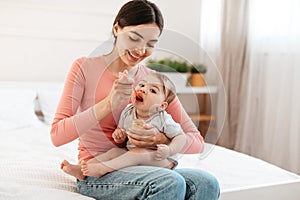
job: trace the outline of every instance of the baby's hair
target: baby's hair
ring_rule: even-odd
[[[176,89],[174,83],[165,75],[161,73],[157,72],[152,72],[149,74],[152,74],[158,78],[161,82],[163,86],[163,91],[165,95],[166,99],[164,100],[169,104],[170,104],[176,96]]]

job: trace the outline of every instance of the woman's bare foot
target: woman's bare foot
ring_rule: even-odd
[[[82,172],[81,170],[81,166],[79,165],[74,165],[69,163],[68,161],[64,160],[61,164],[61,169],[66,173],[70,175],[75,177],[80,180],[83,180],[85,177]]]
[[[83,175],[87,176],[91,176],[98,177],[98,178],[112,171],[114,171],[113,170],[100,162],[95,163],[91,163],[87,164],[86,162],[82,161],[81,166],[81,170],[83,174]]]

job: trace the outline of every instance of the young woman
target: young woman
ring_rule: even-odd
[[[145,0],[134,0],[125,4],[118,13],[113,24],[113,34],[115,38],[114,48],[109,54],[91,58],[79,58],[73,64],[67,76],[62,94],[51,129],[51,138],[54,145],[59,146],[79,138],[79,152],[78,157],[79,163],[86,162],[98,155],[118,146],[123,148],[125,144],[115,143],[111,135],[117,127],[121,112],[128,103],[133,87],[151,70],[139,63],[152,54],[152,50],[155,46],[163,29],[163,17],[156,5]],[[219,186],[217,180],[209,174],[200,170],[188,169],[182,169],[170,170],[163,168],[140,166],[132,166],[124,170],[114,171],[98,178],[87,175],[84,180],[77,180],[78,190],[81,194],[99,199],[217,199],[219,195]],[[204,140],[180,104],[176,97],[170,104],[166,110],[181,127],[186,135],[186,143],[183,153],[198,153],[202,151]],[[132,128],[127,132],[129,142],[137,147],[155,147],[159,144],[168,144],[170,140],[153,126],[149,126],[145,129]],[[127,70],[134,81],[118,81],[118,73]],[[67,170],[69,166],[66,163],[63,167]]]

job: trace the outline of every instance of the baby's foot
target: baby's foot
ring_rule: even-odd
[[[75,177],[80,180],[83,180],[85,177],[82,172],[81,170],[81,166],[79,165],[74,165],[69,163],[68,161],[64,160],[61,164],[61,169],[66,173],[70,175]]]
[[[88,176],[98,177],[98,178],[112,171],[111,168],[110,168],[106,166],[100,162],[95,163],[91,163],[87,164],[87,163],[83,161],[81,164],[81,170],[83,174],[83,175]]]

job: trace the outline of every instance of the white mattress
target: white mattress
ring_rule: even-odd
[[[28,110],[33,108],[30,104],[36,93],[35,89],[33,90],[19,90],[19,84],[16,88],[13,84],[6,85],[0,84],[0,94],[7,96],[1,96],[1,107],[0,124],[5,125],[0,127],[0,134],[1,138],[0,143],[0,199],[91,199],[81,195],[76,192],[76,179],[64,173],[60,169],[60,162],[65,159],[77,164],[77,140],[61,147],[54,147],[51,143],[49,134],[50,130],[50,126],[41,122]],[[247,199],[242,195],[256,194],[260,190],[263,195],[274,194],[274,190],[279,191],[285,191],[285,195],[286,199],[300,199],[300,193],[293,183],[297,183],[298,189],[300,185],[300,177],[293,173],[287,171],[263,161],[222,147],[206,144],[205,150],[202,154],[180,155],[178,168],[195,168],[205,170],[216,176],[220,184],[221,190],[221,199]],[[270,186],[268,191],[259,189]],[[16,123],[8,123],[13,117]],[[23,115],[28,115],[25,121]],[[246,191],[246,193],[238,193],[241,191]],[[289,198],[292,194],[293,198]],[[20,101],[22,106],[19,106]]]

